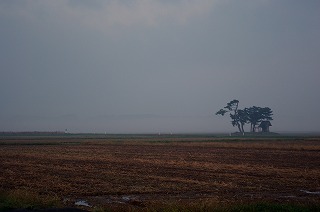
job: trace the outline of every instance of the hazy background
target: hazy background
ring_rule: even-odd
[[[0,114],[0,131],[54,131],[67,129],[72,132],[142,133],[147,132],[226,132],[237,131],[231,126],[229,117],[218,117],[213,114],[231,100],[239,99],[241,108],[252,106],[270,107],[274,112],[272,131],[320,131],[319,125],[320,115],[320,0],[314,0],[113,0],[0,0],[0,95],[1,99]]]

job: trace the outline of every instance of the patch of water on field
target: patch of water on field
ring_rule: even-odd
[[[134,196],[122,196],[122,199],[124,202],[125,203],[138,206],[143,206],[143,202],[141,200],[140,201],[138,197]]]
[[[313,191],[303,190],[299,190],[302,192],[307,194],[320,195],[320,191]]]
[[[129,202],[132,198],[133,197],[127,196],[122,196],[122,198],[121,199],[125,202]]]
[[[135,195],[123,195],[119,196],[115,195],[116,196],[111,195],[109,196],[99,196],[91,197],[89,198],[93,205],[106,204],[126,204],[142,207],[144,206],[144,204],[140,197]]]
[[[284,199],[295,199],[300,198],[294,195],[285,195],[283,196],[279,196],[279,198]]]
[[[87,201],[83,200],[79,200],[74,203],[76,206],[80,206],[91,207],[88,203]]]

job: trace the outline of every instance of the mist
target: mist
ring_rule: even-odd
[[[238,99],[240,108],[253,106],[270,107],[274,112],[271,131],[295,131],[304,132],[319,131],[318,122],[320,115],[317,111],[320,103],[319,85],[320,73],[320,2],[315,0],[305,1],[248,0],[242,1],[231,0],[167,1],[154,0],[110,1],[37,0],[23,1],[4,0],[0,2],[0,61],[1,67],[0,90],[1,101],[0,120],[0,131],[56,131],[118,133],[195,133],[232,132],[237,130],[231,125],[229,117],[219,117],[214,114],[231,100]]]

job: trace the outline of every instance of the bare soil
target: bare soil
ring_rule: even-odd
[[[243,139],[191,138],[170,138],[152,137],[154,138],[111,139],[69,139],[65,138],[47,139],[0,139],[0,190],[5,191],[21,189],[30,190],[46,195],[54,195],[60,197],[66,206],[74,206],[74,202],[82,200],[86,202],[91,206],[103,206],[113,204],[128,204],[142,206],[157,202],[176,201],[185,202],[207,201],[221,203],[252,202],[260,201],[306,203],[320,204],[320,138],[290,139]]]

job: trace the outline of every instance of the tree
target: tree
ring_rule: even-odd
[[[254,107],[246,108],[245,109],[248,115],[248,121],[251,125],[250,126],[250,131],[253,132],[254,132],[256,125],[260,122],[261,118],[262,118],[260,113],[259,110],[260,112],[260,107],[252,106]]]
[[[237,126],[239,130],[239,132],[244,133],[243,127],[246,122],[247,121],[243,121],[244,119],[244,111],[242,110],[238,110],[239,102],[240,101],[235,99],[226,104],[228,105],[226,105],[224,108],[225,109],[220,109],[219,111],[214,114],[219,115],[220,115],[224,116],[226,113],[230,113],[230,117],[232,120],[231,122],[233,126]]]
[[[238,109],[238,120],[241,126],[242,133],[246,132],[244,130],[244,126],[248,121],[248,115],[245,109],[244,110],[240,109]]]
[[[265,107],[263,108],[254,106],[252,107],[243,109],[246,111],[247,117],[247,122],[251,124],[250,129],[251,132],[254,132],[256,127],[260,122],[264,121],[268,121],[273,120],[272,115],[272,111],[269,107]]]

